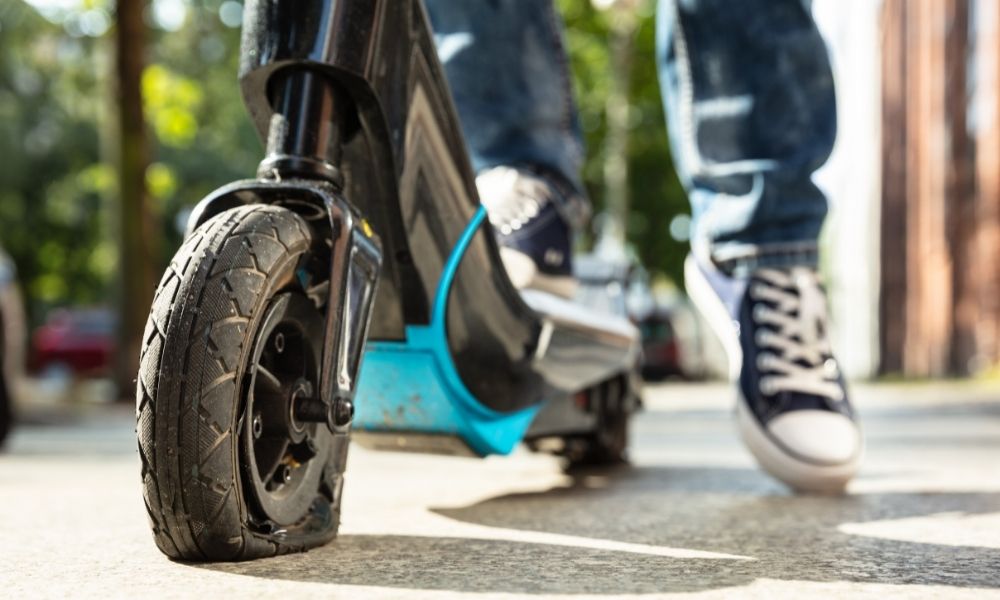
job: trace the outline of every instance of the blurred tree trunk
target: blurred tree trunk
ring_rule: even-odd
[[[996,332],[996,295],[998,241],[996,222],[998,181],[996,124],[977,122],[978,141],[970,133],[970,79],[981,89],[991,89],[994,106],[983,105],[996,117],[996,75],[983,79],[970,78],[970,2],[977,0],[886,0],[883,6],[883,170],[881,330],[882,371],[917,376],[965,375],[977,372],[997,360]],[[991,53],[1000,49],[995,41],[981,52]],[[980,41],[990,44],[988,35]]]
[[[143,13],[146,4],[144,0],[117,0],[116,45],[116,89],[118,116],[118,138],[117,151],[119,194],[118,201],[119,259],[120,275],[118,352],[116,357],[115,374],[119,397],[126,400],[133,397],[143,330],[153,295],[154,287],[153,259],[156,236],[150,211],[145,180],[149,155],[142,100],[141,81],[146,52]]]
[[[904,368],[907,374],[923,376],[940,376],[948,370],[953,309],[951,262],[947,233],[948,170],[952,167],[948,149],[952,132],[946,101],[948,35],[954,32],[947,17],[958,0],[911,0],[908,4],[908,55],[907,90],[908,94],[907,125],[908,132],[907,163],[908,174],[906,227],[907,231],[907,327],[904,351]]]
[[[898,373],[903,371],[903,350],[905,345],[907,317],[906,306],[907,280],[907,229],[905,225],[907,210],[907,130],[906,125],[907,103],[906,74],[910,68],[907,59],[907,0],[884,0],[882,18],[882,192],[880,245],[881,263],[881,286],[879,313],[880,371],[884,373]]]
[[[975,233],[968,241],[968,252],[971,258],[968,275],[978,286],[968,301],[979,316],[973,331],[975,352],[974,365],[983,368],[1000,360],[1000,5],[994,0],[978,0],[976,7],[976,104],[980,118],[976,128],[976,202],[972,217],[977,226]]]
[[[975,334],[981,315],[978,309],[977,294],[979,287],[974,242],[977,236],[974,143],[969,131],[969,68],[970,55],[969,0],[954,0],[946,16],[951,25],[946,35],[945,48],[945,109],[949,136],[946,202],[947,206],[945,231],[950,247],[951,260],[953,320],[949,348],[948,372],[963,375],[977,371],[976,361],[977,353]]]

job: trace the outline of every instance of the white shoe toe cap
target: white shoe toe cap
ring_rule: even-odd
[[[844,415],[828,411],[816,410],[794,410],[778,416],[769,422],[767,427],[770,435],[789,451],[804,460],[821,465],[844,465],[857,460],[862,444],[861,433],[857,425]]]

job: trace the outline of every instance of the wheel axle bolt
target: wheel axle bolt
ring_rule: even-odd
[[[258,439],[261,437],[263,429],[261,415],[258,413],[254,415],[252,422],[252,432],[254,439]]]
[[[294,415],[297,420],[303,423],[323,423],[327,421],[328,407],[326,403],[319,399],[304,397],[297,397],[294,401]]]
[[[345,427],[352,422],[354,414],[354,407],[352,402],[348,399],[340,399],[336,400],[333,411],[333,422],[336,427]]]
[[[337,398],[331,406],[321,400],[312,398],[296,398],[294,408],[294,418],[303,423],[316,422],[325,423],[333,431],[349,426],[353,420],[355,409],[351,400],[343,398]]]
[[[286,464],[282,464],[276,471],[274,475],[274,479],[276,483],[282,484],[286,484],[290,482],[292,477],[292,470],[290,466]]]

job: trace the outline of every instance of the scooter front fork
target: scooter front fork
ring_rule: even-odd
[[[217,190],[200,202],[191,214],[188,225],[189,232],[213,216],[236,206],[254,203],[280,204],[303,215],[308,221],[329,220],[327,245],[331,253],[329,274],[310,274],[329,281],[321,376],[316,396],[299,401],[296,418],[303,421],[325,422],[334,433],[347,433],[353,419],[353,402],[382,262],[381,242],[367,222],[343,195],[343,179],[339,168],[343,140],[354,109],[346,93],[322,72],[304,68],[276,72],[269,86],[273,112],[268,135],[266,156],[259,166],[257,179],[235,182]],[[317,209],[326,214],[319,217]]]
[[[312,414],[301,414],[301,420],[325,422],[333,433],[345,433],[352,423],[354,414],[354,396],[371,318],[377,284],[381,268],[382,254],[379,241],[369,226],[341,196],[334,196],[326,204],[332,227],[331,266],[329,276],[329,298],[325,324],[322,367],[319,396],[299,406]]]

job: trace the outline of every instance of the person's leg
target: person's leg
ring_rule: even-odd
[[[825,294],[816,274],[817,240],[826,212],[826,199],[811,177],[830,155],[836,133],[836,108],[832,73],[826,48],[804,0],[661,0],[658,37],[660,74],[676,166],[690,196],[693,213],[692,252],[685,269],[688,292],[725,343],[738,384],[740,430],[750,450],[766,470],[796,489],[826,491],[841,490],[858,469],[863,442],[839,369],[830,349]]]
[[[569,295],[572,285],[570,278],[571,231],[581,227],[589,213],[580,176],[583,152],[568,62],[563,45],[561,23],[551,0],[425,0],[439,55],[449,81],[475,171],[480,175],[477,183],[504,252],[504,258],[515,284],[524,287],[539,287]]]
[[[692,239],[699,250],[707,249],[718,264],[735,267],[774,264],[816,264],[816,243],[827,209],[826,198],[812,181],[812,174],[828,159],[836,133],[836,108],[833,78],[824,42],[803,0],[661,0],[658,28],[658,59],[676,167],[690,195],[693,213]]]

